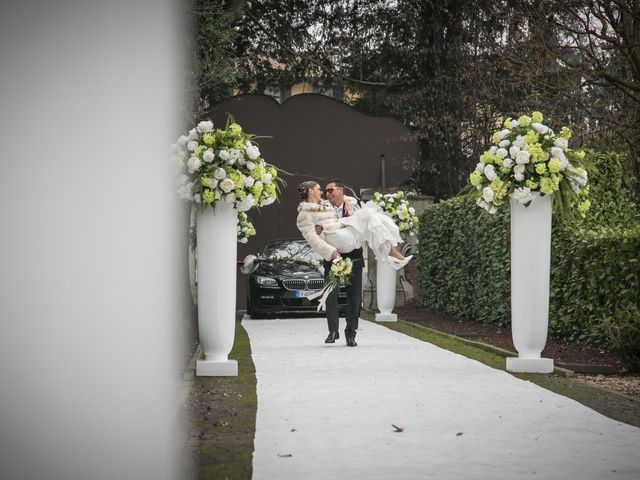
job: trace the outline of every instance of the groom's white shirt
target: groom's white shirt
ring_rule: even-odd
[[[350,207],[351,214],[360,208],[359,206],[356,198],[348,196],[345,195],[343,199],[343,204],[337,207],[335,207],[339,218],[341,218],[344,216],[343,213],[345,204],[347,203],[351,206]]]

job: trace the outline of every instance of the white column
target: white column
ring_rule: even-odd
[[[197,376],[236,376],[238,372],[237,361],[228,359],[228,355],[232,348],[235,334],[236,298],[237,222],[237,212],[231,203],[217,203],[214,211],[210,208],[204,210],[199,207],[197,211],[197,271],[198,293],[198,324],[200,343],[206,359],[197,361],[196,372]]]
[[[511,306],[512,334],[514,345],[518,352],[518,357],[507,358],[506,367],[508,371],[519,372],[550,373],[554,368],[552,359],[540,357],[547,339],[548,325],[550,270],[551,227],[552,223],[552,196],[547,195],[535,198],[527,208],[511,198]]]
[[[397,321],[397,315],[392,313],[395,303],[397,272],[387,261],[376,260],[376,288],[377,304],[379,312],[375,317],[375,321],[386,322],[393,322]]]

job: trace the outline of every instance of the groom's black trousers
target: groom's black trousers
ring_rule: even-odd
[[[345,334],[351,334],[355,336],[358,324],[362,300],[362,274],[364,263],[362,253],[362,247],[347,253],[340,253],[341,256],[352,260],[353,266],[349,285],[346,286],[347,301],[346,322]],[[329,332],[339,332],[339,319],[337,289],[328,296],[326,303],[326,313]],[[324,261],[325,282],[329,275],[332,262]]]

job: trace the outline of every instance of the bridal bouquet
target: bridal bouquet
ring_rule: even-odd
[[[334,289],[338,288],[342,285],[349,285],[351,272],[353,267],[353,261],[349,258],[338,257],[333,260],[328,277],[323,289],[306,297],[311,300],[320,297],[320,299],[317,311],[325,310],[327,297]]]
[[[576,205],[580,214],[584,217],[590,206],[588,195],[589,189],[587,172],[583,166],[585,152],[570,150],[568,142],[572,134],[571,130],[565,127],[557,134],[543,123],[543,114],[534,111],[531,117],[524,115],[516,119],[507,118],[504,123],[505,128],[494,133],[492,139],[494,145],[482,154],[476,168],[469,176],[469,182],[478,205],[493,215],[509,196],[527,206],[536,196],[555,194],[554,200],[560,209]]]
[[[398,227],[401,233],[405,233],[409,235],[416,235],[419,221],[414,208],[409,206],[409,202],[404,197],[404,192],[400,191],[393,194],[382,194],[378,192],[375,193],[372,202],[379,206],[387,216],[391,217]]]
[[[238,212],[238,241],[246,242],[248,237],[255,234],[255,230],[244,212],[254,207],[261,207],[273,203],[277,198],[281,181],[275,167],[265,162],[254,140],[255,136],[244,132],[240,126],[230,116],[224,129],[215,129],[212,121],[202,121],[186,135],[182,135],[172,147],[175,162],[180,174],[178,178],[178,194],[182,199],[199,204],[204,208],[215,205],[219,202],[232,203]]]

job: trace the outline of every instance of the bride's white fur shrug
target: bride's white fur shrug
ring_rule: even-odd
[[[326,260],[330,260],[332,255],[336,248],[325,241],[324,232],[331,233],[345,226],[338,220],[338,216],[335,208],[328,201],[324,200],[318,204],[306,202],[301,202],[298,207],[297,226],[305,239],[314,251],[320,255]],[[356,202],[355,198],[345,196],[344,200],[352,209]],[[319,225],[323,227],[323,231],[319,236],[315,230],[315,225]]]

